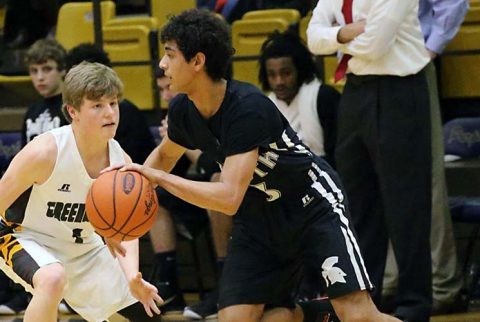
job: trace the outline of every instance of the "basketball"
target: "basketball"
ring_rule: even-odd
[[[145,234],[152,226],[155,220],[158,203],[155,191],[147,178],[137,172],[131,171],[123,171],[115,170],[101,174],[93,183],[88,193],[86,201],[86,211],[88,219],[97,233],[104,237],[122,241],[126,241],[138,238]]]

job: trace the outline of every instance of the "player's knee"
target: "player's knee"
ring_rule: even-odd
[[[258,306],[252,306],[236,305],[229,307],[225,308],[219,311],[218,318],[219,322],[256,322],[260,321],[263,313],[262,307]]]
[[[360,310],[353,310],[355,311],[344,312],[344,314],[340,314],[343,316],[338,315],[341,321],[348,322],[373,322],[372,318],[367,312],[363,312]]]
[[[66,277],[65,270],[63,266],[57,263],[49,265],[40,268],[35,274],[33,279],[34,285],[34,289],[40,291],[48,292],[52,298],[59,298],[63,297],[63,293],[66,285]]]
[[[339,319],[344,322],[374,322],[383,321],[381,313],[375,308],[368,306],[358,306],[353,309],[345,310],[342,312],[336,312]]]

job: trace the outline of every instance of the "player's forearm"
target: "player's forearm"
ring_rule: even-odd
[[[204,182],[188,180],[178,176],[172,175],[164,172],[162,175],[158,177],[157,183],[171,193],[176,196],[199,207],[221,212],[228,215],[234,215],[237,211],[243,199],[246,189],[234,186],[224,182]]]
[[[122,242],[122,246],[126,249],[126,254],[124,257],[120,256],[117,256],[121,267],[128,281],[135,277],[139,270],[139,244],[138,239],[134,239],[134,240]]]
[[[145,165],[152,168],[162,170],[167,172],[171,171],[186,149],[174,143],[168,139],[167,135],[162,141],[159,146],[154,149],[147,158],[143,165]]]

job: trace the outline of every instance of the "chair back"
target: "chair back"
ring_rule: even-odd
[[[196,8],[196,0],[150,0],[150,11],[151,16],[157,18],[160,28],[167,22],[169,17],[173,15],[176,15],[188,9]]]
[[[466,15],[464,18],[463,24],[476,24],[480,23],[480,5],[475,5],[477,6],[471,6],[468,10]]]
[[[286,20],[278,18],[270,18],[268,19],[243,19],[235,21],[232,26],[232,41],[235,52],[233,59],[233,78],[239,80],[248,82],[260,87],[258,79],[259,67],[258,61],[262,45],[268,37],[268,35],[276,30],[282,32],[288,29],[289,24]]]
[[[56,34],[56,40],[68,50],[79,44],[88,42],[93,43],[94,39],[93,12],[93,5],[91,1],[86,2],[68,2],[61,6],[58,15]],[[100,4],[103,24],[115,16],[115,3],[112,1],[102,1]]]
[[[440,86],[442,98],[476,98],[480,97],[480,24],[475,25],[462,25],[457,34],[447,47],[440,59]]]
[[[452,161],[460,159],[480,158],[480,117],[469,117],[467,118],[458,118],[451,120],[444,125],[443,129],[443,133],[445,152],[445,157],[446,161]]]
[[[299,24],[299,34],[302,39],[307,43],[307,37],[306,32],[307,28],[312,16],[312,12],[309,13],[309,14],[304,17],[301,18]]]
[[[295,9],[268,9],[264,10],[255,10],[246,12],[242,17],[242,19],[265,19],[278,18],[286,20],[290,24],[295,24],[299,23],[301,16],[299,11]]]
[[[20,151],[21,147],[21,132],[5,132],[1,131],[0,134],[0,178],[7,168],[10,162],[16,154]]]
[[[153,42],[152,35],[147,27],[140,25],[127,25],[125,26],[105,26],[103,29],[104,45],[104,49],[108,54],[112,62],[113,68],[122,80],[124,84],[124,96],[134,103],[141,110],[157,108],[159,104],[158,99],[158,94],[153,73],[154,69],[154,64],[158,63],[158,53]]]

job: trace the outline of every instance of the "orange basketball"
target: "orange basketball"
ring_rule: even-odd
[[[87,217],[97,233],[104,237],[111,238],[119,241],[136,239],[145,234],[152,226],[155,220],[158,203],[155,191],[147,178],[137,172],[131,171],[123,171],[115,170],[101,174],[94,182],[90,188],[86,201],[86,209]]]

